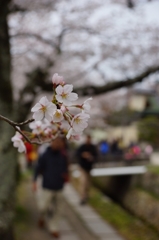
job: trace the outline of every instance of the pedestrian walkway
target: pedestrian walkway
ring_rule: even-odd
[[[60,240],[123,240],[123,238],[119,236],[119,234],[96,213],[93,208],[88,205],[81,206],[79,203],[80,200],[78,192],[74,189],[70,183],[65,186],[63,193],[63,213],[60,225]],[[38,214],[38,210],[36,204],[36,200],[35,195],[32,191],[31,186],[32,185],[31,181],[31,177],[27,177],[27,179],[22,184],[23,192],[25,192],[25,196],[23,197],[23,201],[21,202],[22,206],[26,209],[29,214],[29,220],[26,224],[27,228],[23,230],[19,236],[16,240],[46,240],[50,240],[54,238],[48,233],[46,229],[41,229],[37,226]]]
[[[24,230],[20,229],[20,234],[19,232],[15,235],[17,235],[17,239],[15,240],[50,240],[55,239],[45,230],[47,229],[40,229],[37,224],[38,216],[38,210],[36,204],[35,194],[32,192],[31,185],[32,187],[31,181],[31,177],[28,177],[25,181],[21,183],[23,189],[24,195],[22,198],[20,195],[20,205],[27,211],[29,218],[26,222],[25,225],[25,229],[23,226]],[[60,224],[60,240],[82,240],[74,228],[71,224],[69,220],[69,212],[65,210],[65,201],[63,207],[64,209],[62,217]]]
[[[93,208],[88,205],[79,205],[79,200],[80,202],[79,195],[75,189],[73,188],[71,184],[67,184],[64,191],[64,197],[66,200],[69,206],[75,213],[81,221],[85,227],[92,235],[92,239],[101,240],[125,240],[117,233],[118,232],[114,229],[95,212]]]

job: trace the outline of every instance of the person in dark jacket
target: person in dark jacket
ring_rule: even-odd
[[[39,227],[43,227],[45,223],[45,219],[47,219],[48,227],[50,232],[53,237],[58,238],[59,236],[59,221],[61,209],[62,190],[64,186],[64,184],[68,179],[68,165],[66,153],[64,150],[64,142],[62,138],[58,137],[51,144],[39,158],[36,165],[35,169],[33,185],[33,190],[36,191],[37,189],[37,179],[39,175],[42,175],[42,188],[39,195],[37,200],[40,213],[39,223]],[[53,214],[49,214],[47,217],[48,209],[53,207]]]
[[[89,193],[90,183],[91,183],[90,178],[90,171],[92,168],[92,167],[96,160],[97,156],[97,151],[96,146],[92,144],[90,135],[88,135],[87,134],[85,143],[78,148],[77,153],[78,162],[80,166],[81,174],[81,204],[85,204],[87,202]]]

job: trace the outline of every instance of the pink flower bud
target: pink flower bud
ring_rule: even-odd
[[[52,83],[55,85],[63,85],[64,84],[63,77],[58,75],[59,74],[55,73],[52,78]]]

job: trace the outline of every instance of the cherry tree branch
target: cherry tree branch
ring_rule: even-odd
[[[146,70],[132,78],[129,78],[117,81],[112,80],[112,81],[105,84],[106,85],[98,86],[84,86],[76,88],[74,88],[74,92],[75,90],[79,95],[84,96],[90,95],[91,93],[92,97],[94,95],[100,95],[100,94],[109,92],[114,90],[119,89],[123,87],[128,87],[133,85],[133,84],[141,82],[147,77],[151,74],[155,73],[155,72],[159,71],[159,66],[154,66],[156,67],[150,67],[146,69]]]
[[[19,123],[13,121],[1,115],[0,116],[0,120],[3,120],[8,123],[13,127],[18,127],[26,125],[29,123],[33,122],[35,120],[33,119],[29,119],[23,122]]]
[[[0,116],[0,120],[2,120],[6,122],[10,125],[18,132],[22,135],[27,142],[32,143],[40,144],[44,142],[31,141],[23,132],[23,131],[20,130],[19,127],[24,126],[29,123],[33,122],[34,120],[35,119],[30,119],[20,123],[17,123],[1,115]]]
[[[143,81],[150,75],[159,71],[159,65],[151,67],[150,67],[146,69],[142,72],[132,78],[128,78],[122,79],[118,81],[113,80],[101,86],[97,86],[89,85],[90,86],[85,85],[81,87],[74,87],[74,92],[77,92],[79,96],[86,96],[90,95],[92,96],[99,95],[105,93],[122,88],[123,87],[129,87],[136,83],[142,82]],[[49,92],[53,91],[52,90],[52,82],[47,81],[47,76],[44,77],[46,78],[42,78],[42,81],[38,81],[37,84],[41,89],[42,90]],[[86,74],[86,70],[85,72],[81,72],[78,76],[74,76],[74,79],[79,78],[85,74]],[[95,65],[91,67],[93,69],[97,66]],[[90,68],[87,70],[89,71],[92,69]]]
[[[41,140],[39,136],[37,136],[38,140],[39,141],[31,140],[29,139],[25,133],[21,130],[20,129],[19,127],[27,125],[27,124],[32,122],[35,120],[33,119],[29,119],[23,122],[19,123],[17,123],[1,115],[0,116],[0,120],[2,120],[6,122],[13,127],[16,131],[20,133],[26,141],[32,144],[38,144],[38,145],[51,142],[53,140],[46,140],[48,141]]]

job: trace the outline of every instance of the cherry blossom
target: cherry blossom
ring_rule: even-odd
[[[22,140],[22,136],[19,132],[15,132],[17,133],[11,138],[12,143],[13,141],[13,146],[17,148],[18,148],[18,152],[23,153],[21,152],[26,152],[26,148]]]
[[[76,93],[72,93],[73,87],[73,85],[71,85],[67,84],[63,86],[59,85],[56,89],[56,95],[57,93],[56,98],[58,102],[59,100],[59,102],[64,104],[64,105],[68,106],[72,105],[72,102],[77,100],[78,99],[78,95]]]
[[[42,97],[38,103],[37,102],[33,108],[32,106],[31,112],[33,112],[33,119],[30,119],[24,122],[24,124],[30,123],[29,126],[32,132],[31,133],[27,132],[21,132],[20,128],[18,133],[16,132],[15,136],[11,139],[13,143],[14,147],[17,147],[19,152],[26,152],[26,148],[24,143],[24,139],[31,143],[36,143],[40,144],[44,142],[48,142],[57,137],[57,136],[62,134],[64,136],[68,139],[78,140],[80,135],[82,134],[84,130],[88,125],[88,120],[90,117],[87,112],[90,110],[90,106],[89,101],[93,99],[91,98],[86,99],[83,104],[79,105],[72,103],[78,99],[78,95],[72,92],[73,90],[73,85],[65,84],[61,75],[60,77],[57,73],[53,75],[52,81],[54,88],[52,102],[48,100],[46,96]],[[14,123],[14,126],[18,127],[19,126]],[[74,115],[77,109],[78,113]],[[13,125],[13,120],[10,124]],[[19,125],[23,126],[23,123]]]
[[[80,113],[74,116],[74,118],[72,120],[71,125],[75,132],[78,133],[82,132],[88,125],[88,119],[90,118],[89,114],[87,114],[83,112],[81,113]]]
[[[66,137],[69,141],[70,139],[75,140],[79,140],[80,136],[82,133],[81,131],[80,133],[78,132],[79,133],[75,132],[75,130],[71,127],[68,132],[66,136]]]
[[[52,78],[52,82],[55,86],[60,84],[63,85],[64,83],[63,77],[58,75],[59,74],[55,73]]]
[[[82,108],[84,112],[86,112],[90,111],[91,107],[89,102],[87,102],[92,100],[92,96],[91,98],[89,98],[83,102],[85,103],[82,104]]]
[[[53,117],[53,122],[60,122],[64,119],[63,112],[59,109],[57,109],[54,114]]]
[[[48,100],[46,96],[40,99],[39,103],[36,104],[31,110],[31,112],[34,112],[33,117],[36,120],[34,121],[39,121],[45,119],[45,118],[49,121],[53,120],[52,119],[52,117],[57,108],[55,104],[49,101]]]
[[[35,134],[40,134],[43,130],[42,122],[40,121],[36,121],[35,123],[35,121],[29,124],[30,129],[32,129],[32,132]]]
[[[73,132],[73,128],[70,128],[66,136],[67,139],[71,139],[70,138]]]

